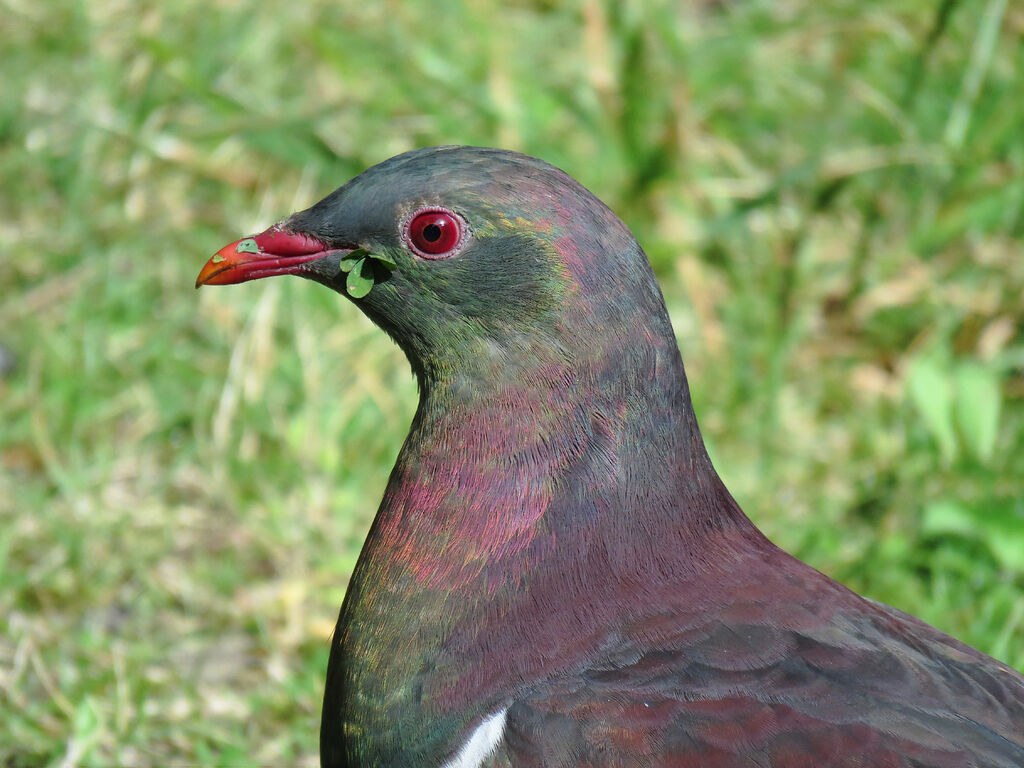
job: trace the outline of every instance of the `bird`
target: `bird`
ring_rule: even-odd
[[[1024,766],[1024,675],[902,611],[861,596],[775,546],[745,515],[711,464],[698,425],[681,356],[658,282],[640,245],[619,217],[568,174],[536,158],[490,147],[444,146],[412,150],[372,166],[311,207],[221,249],[203,266],[195,286],[232,284],[281,274],[309,278],[348,298],[403,349],[418,383],[419,403],[347,589],[330,647],[320,733],[321,763],[326,768],[1007,768]]]

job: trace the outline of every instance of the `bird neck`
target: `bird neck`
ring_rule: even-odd
[[[409,765],[432,759],[477,708],[499,708],[504,696],[593,651],[617,615],[638,597],[622,593],[623,585],[695,581],[723,543],[755,531],[721,485],[707,457],[691,407],[686,380],[674,336],[631,325],[643,342],[620,345],[620,355],[580,348],[568,354],[549,345],[517,357],[482,346],[473,357],[480,369],[428,383],[350,585],[336,635],[344,650],[332,659],[324,717],[342,717],[350,732],[364,734],[356,748]],[[549,613],[552,595],[577,610],[576,622],[560,621]],[[405,753],[411,735],[419,752]]]
[[[473,369],[463,366],[459,375],[425,383],[419,408],[382,504],[379,534],[404,544],[393,552],[409,552],[409,564],[419,582],[450,588],[471,582],[486,570],[491,579],[500,571],[521,572],[520,556],[540,536],[591,524],[617,525],[639,515],[661,515],[679,526],[694,526],[694,535],[707,528],[709,515],[732,513],[731,509],[694,510],[685,506],[686,495],[699,485],[710,489],[717,481],[692,410],[685,374],[674,338],[651,334],[634,323],[635,338],[618,341],[616,355],[590,345],[572,350],[550,343],[508,353],[508,348],[481,343],[471,358]],[[638,503],[638,495],[657,492],[656,506]]]

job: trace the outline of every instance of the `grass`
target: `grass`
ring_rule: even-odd
[[[0,603],[0,766],[314,765],[327,644],[345,584],[414,407],[415,391],[401,354],[350,305],[316,285],[283,280],[195,293],[191,281],[210,252],[313,201],[368,165],[407,148],[434,143],[499,144],[543,157],[570,171],[622,215],[644,244],[663,283],[715,464],[749,514],[779,543],[855,589],[908,611],[1024,670],[1024,257],[1024,102],[1019,98],[1024,11],[1005,0],[868,2],[739,0],[644,4],[454,1],[431,4],[237,3],[3,2],[5,37],[0,101]]]

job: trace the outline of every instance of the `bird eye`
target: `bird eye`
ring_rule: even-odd
[[[455,214],[443,209],[427,209],[417,213],[411,218],[406,226],[405,239],[414,251],[425,258],[436,259],[449,257],[462,244],[464,235],[462,220]]]

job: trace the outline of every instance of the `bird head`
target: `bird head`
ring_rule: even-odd
[[[587,349],[601,350],[628,343],[643,328],[642,336],[671,334],[661,295],[643,252],[623,223],[598,199],[563,172],[539,160],[504,150],[452,146],[420,149],[399,155],[368,169],[308,209],[295,214],[259,234],[231,243],[212,257],[199,274],[196,286],[230,284],[287,273],[315,280],[348,297],[403,348],[422,382],[451,371],[462,372],[471,359],[498,358],[503,362],[552,357],[571,359]]]

